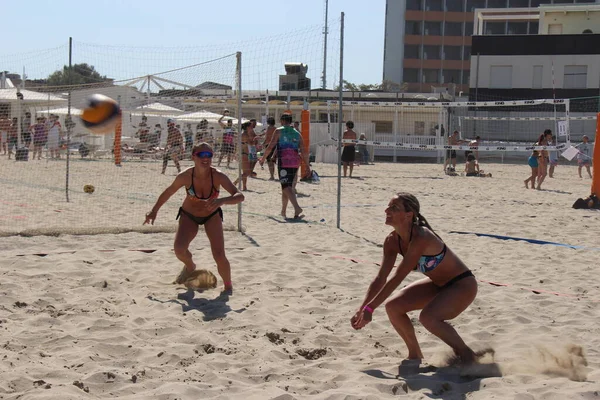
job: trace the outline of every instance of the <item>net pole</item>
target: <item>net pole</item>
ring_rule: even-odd
[[[242,84],[241,71],[242,53],[237,51],[236,56],[236,89],[237,93],[236,97],[237,103],[238,127],[238,174],[239,184],[238,186],[242,184],[242,141],[241,137],[242,113],[242,94],[241,96]],[[242,232],[242,201],[238,205],[238,232]]]
[[[569,99],[565,99],[565,130],[566,135],[565,139],[567,148],[569,146],[570,146],[571,141],[570,136],[570,101]],[[557,133],[556,137],[557,139],[555,144],[555,147],[558,143],[559,135]],[[557,123],[556,116],[555,117],[555,123]]]
[[[340,41],[340,66],[339,89],[339,100],[338,123],[339,128],[338,137],[338,171],[337,194],[337,206],[336,225],[338,229],[340,229],[341,215],[341,173],[342,167],[341,163],[342,143],[342,132],[343,102],[343,60],[344,38],[344,12],[341,12]]]
[[[393,133],[394,142],[398,142],[397,136],[399,120],[398,119],[398,108],[396,105],[394,108]],[[396,147],[394,147],[393,158],[393,162],[396,163],[397,161],[397,151]]]
[[[67,127],[67,144],[66,163],[65,182],[65,186],[66,202],[69,202],[69,184],[70,162],[70,141],[71,137],[70,132],[70,123]],[[69,71],[68,78],[68,83],[69,89],[68,93],[67,116],[70,121],[71,113],[71,95],[72,73],[72,37],[69,37],[69,53],[68,58],[69,64],[68,71]]]

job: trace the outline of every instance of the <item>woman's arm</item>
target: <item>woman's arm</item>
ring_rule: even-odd
[[[359,308],[361,309],[381,291],[386,282],[388,277],[392,270],[396,261],[398,253],[396,240],[391,233],[384,241],[382,263],[377,275],[370,285],[364,300]]]
[[[185,185],[184,174],[187,172],[184,172],[177,175],[177,176],[171,185],[164,190],[158,198],[155,204],[150,212],[146,214],[144,225],[149,223],[153,225],[159,210],[169,199],[172,195],[176,193],[181,187]]]
[[[230,196],[216,199],[211,199],[207,201],[207,206],[209,211],[213,211],[222,205],[229,204],[237,204],[242,202],[245,198],[244,196],[231,181],[227,175],[219,171],[217,174],[217,181],[226,191],[230,193]]]
[[[402,282],[405,279],[409,272],[413,270],[423,252],[424,239],[418,238],[413,238],[405,255],[394,274],[385,284],[375,297],[366,304],[370,309],[374,310],[382,304]]]

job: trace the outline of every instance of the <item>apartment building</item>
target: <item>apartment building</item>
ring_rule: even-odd
[[[462,91],[467,94],[472,79],[470,58],[472,50],[472,36],[476,9],[536,8],[543,4],[567,5],[596,3],[600,0],[386,0],[383,80],[408,84],[408,92],[430,92],[438,88],[448,88],[457,95]],[[535,20],[488,20],[483,27],[483,32],[487,35],[536,35],[539,30],[539,22]]]

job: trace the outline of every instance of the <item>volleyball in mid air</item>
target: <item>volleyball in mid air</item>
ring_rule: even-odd
[[[99,94],[94,94],[86,98],[84,108],[80,117],[84,126],[93,133],[100,134],[108,134],[114,132],[115,127],[119,119],[120,113],[120,108],[117,102],[111,98],[107,96]]]

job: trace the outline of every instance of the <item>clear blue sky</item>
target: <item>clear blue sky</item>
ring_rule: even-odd
[[[3,2],[3,15],[14,17],[2,19],[2,29],[6,34],[0,54],[0,69],[21,74],[24,66],[29,78],[44,78],[50,73],[68,62],[66,51],[69,36],[74,40],[73,63],[86,62],[95,66],[101,74],[118,79],[126,79],[190,65],[241,50],[245,68],[244,87],[273,89],[278,74],[283,74],[283,61],[296,61],[309,63],[309,74],[314,88],[320,86],[322,65],[322,37],[319,26],[324,22],[324,0],[306,0],[300,3],[281,0],[223,0],[219,1],[197,0],[173,0],[169,1],[143,0],[50,1],[41,0],[30,5],[36,10],[26,10],[21,2],[13,1]],[[339,80],[339,24],[340,12],[345,12],[344,79],[356,83],[381,83],[382,77],[385,0],[329,0],[330,37],[328,63],[328,88]],[[192,80],[201,72],[205,72],[205,80],[219,80],[219,73],[226,67],[222,66],[214,70],[192,70],[166,77],[177,81]]]

